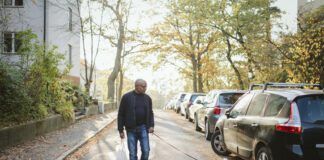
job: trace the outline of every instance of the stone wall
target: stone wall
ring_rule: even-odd
[[[16,126],[8,127],[0,129],[0,150],[9,147],[23,142],[24,141],[29,140],[37,136],[38,136],[69,126],[75,122],[75,120],[67,121],[65,121],[61,115],[54,115],[52,116],[42,120],[30,122],[28,123]],[[88,107],[85,117],[100,114],[99,107],[98,105],[92,105]],[[116,103],[105,103],[104,106],[104,112],[107,113],[112,111],[116,109]]]
[[[73,121],[75,120],[65,121],[61,115],[54,115],[50,117],[42,120],[30,122],[25,124],[20,125],[11,127],[8,127],[0,129],[0,150],[4,148],[18,144],[24,141],[29,140],[37,136],[43,135],[43,134],[57,130],[68,126],[75,122]]]

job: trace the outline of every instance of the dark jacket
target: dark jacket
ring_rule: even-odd
[[[117,122],[118,120],[118,128],[119,132],[123,132],[125,126],[126,130],[131,130],[135,128],[136,126],[135,106],[135,91],[131,91],[123,95],[122,99],[121,100],[119,108]],[[148,130],[150,127],[154,127],[154,116],[152,108],[152,101],[150,97],[146,94],[144,94],[144,103],[148,104],[149,108],[147,109],[146,110],[146,126]]]

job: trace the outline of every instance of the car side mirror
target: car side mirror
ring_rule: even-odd
[[[196,104],[197,103],[198,104],[202,104],[202,101],[201,100],[197,100]]]
[[[229,109],[225,111],[225,114],[227,118],[230,118],[230,111],[232,110]]]

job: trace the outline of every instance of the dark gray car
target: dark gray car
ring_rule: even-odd
[[[208,141],[210,139],[213,132],[213,128],[215,125],[219,117],[224,114],[226,109],[230,108],[239,98],[241,96],[245,93],[245,91],[237,90],[212,90],[207,94],[204,102],[203,103],[203,107],[197,110],[194,119],[195,123],[196,131],[201,131],[203,127],[205,132],[205,136]]]

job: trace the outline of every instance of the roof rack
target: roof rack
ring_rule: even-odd
[[[264,87],[265,84],[256,84],[252,83],[251,85],[250,83],[249,90],[249,91],[253,90],[254,87]]]
[[[300,83],[279,83],[267,82],[269,83],[259,84],[251,84],[249,90],[254,90],[252,89],[256,86],[261,86],[263,87],[262,91],[267,90],[268,87],[271,86],[269,87],[282,88],[299,88],[304,89],[304,87],[315,87],[319,88],[319,89],[324,91],[322,86],[320,84],[316,84]]]

